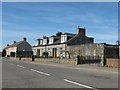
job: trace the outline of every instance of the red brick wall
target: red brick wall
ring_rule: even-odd
[[[106,64],[107,66],[116,67],[120,67],[120,59],[107,58],[106,60]]]

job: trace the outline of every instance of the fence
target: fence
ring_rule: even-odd
[[[95,63],[100,63],[101,62],[101,58],[98,56],[77,56],[78,60],[78,64],[83,64],[90,63],[88,64]]]

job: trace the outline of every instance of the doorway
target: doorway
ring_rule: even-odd
[[[57,56],[57,48],[53,48],[52,53],[53,58],[56,58]]]

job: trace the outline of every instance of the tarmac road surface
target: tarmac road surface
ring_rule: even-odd
[[[14,61],[9,59],[3,58],[2,63],[2,87],[5,88],[84,88],[94,90],[99,90],[99,88],[118,88],[118,72],[116,71],[108,71],[96,69],[93,69],[88,67],[84,68],[78,67],[77,68],[72,66],[73,67],[70,67],[66,65],[48,64],[37,64],[29,63],[18,61]]]

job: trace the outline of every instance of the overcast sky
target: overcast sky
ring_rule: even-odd
[[[61,3],[57,3],[49,2],[51,3],[44,2],[46,3],[38,2],[35,3],[31,2],[21,2],[23,3],[18,2],[14,3],[16,2],[3,2],[2,7],[2,39],[3,39],[2,43],[2,47],[5,47],[7,43],[8,44],[12,44],[14,40],[19,41],[24,37],[26,37],[27,38],[29,43],[33,46],[37,38],[42,38],[43,35],[49,36],[54,34],[59,31],[64,32],[76,33],[76,30],[77,26],[85,27],[86,29],[86,33],[88,37],[94,37],[95,43],[104,43],[115,44],[118,38],[118,9],[117,2],[102,2],[79,2],[73,3],[67,2]]]

